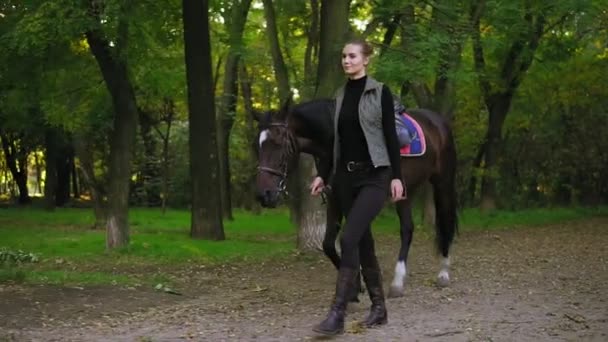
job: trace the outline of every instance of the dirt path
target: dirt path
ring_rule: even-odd
[[[335,339],[341,341],[608,341],[608,217],[560,225],[495,232],[461,233],[454,248],[451,286],[441,290],[432,283],[439,266],[429,241],[417,236],[412,250],[405,297],[388,300],[389,324],[381,328],[364,331],[352,323],[365,316],[370,301],[362,296],[362,303],[348,307],[348,333]],[[223,341],[287,341],[316,340],[310,328],[324,317],[331,299],[335,273],[322,257],[293,256],[290,260],[252,266],[228,266],[213,269],[201,268],[185,270],[175,275],[182,297],[148,290],[115,287],[75,288],[0,286],[0,341],[165,341],[188,340]],[[386,277],[391,278],[397,242],[381,238],[377,244]]]

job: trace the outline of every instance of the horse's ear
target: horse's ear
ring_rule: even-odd
[[[250,112],[251,115],[254,120],[258,122],[258,123],[262,121],[263,117],[264,114],[258,110],[252,109]]]
[[[292,104],[293,93],[291,90],[288,95],[283,101],[283,103],[279,112],[281,114],[279,114],[281,119],[286,119],[288,114],[290,111]]]

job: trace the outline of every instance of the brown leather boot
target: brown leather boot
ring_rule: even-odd
[[[378,325],[383,325],[388,323],[387,312],[385,304],[385,299],[382,284],[381,272],[379,266],[371,268],[363,269],[362,272],[363,276],[372,305],[369,314],[365,320],[361,322],[362,325],[368,328]]]
[[[338,273],[338,276],[334,301],[326,318],[320,323],[313,328],[313,331],[325,335],[336,335],[344,332],[344,325],[345,313],[348,301],[354,287],[354,282],[357,274],[357,270],[341,267]]]

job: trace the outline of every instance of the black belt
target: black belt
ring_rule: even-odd
[[[349,161],[345,163],[346,169],[346,170],[350,172],[361,171],[367,170],[373,168],[373,164],[371,162],[367,161],[359,161],[361,162],[353,161]]]

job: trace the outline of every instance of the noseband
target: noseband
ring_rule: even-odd
[[[278,186],[278,190],[279,194],[283,194],[288,195],[288,193],[286,189],[286,179],[287,175],[286,168],[287,168],[286,163],[284,167],[285,171],[280,171],[276,169],[268,167],[262,166],[258,166],[258,172],[266,172],[276,176],[280,177]]]

